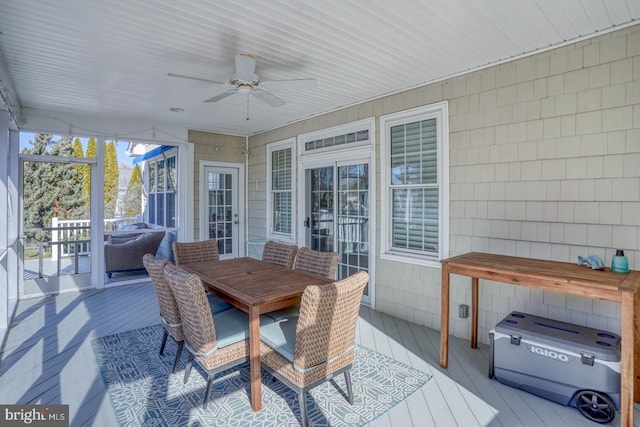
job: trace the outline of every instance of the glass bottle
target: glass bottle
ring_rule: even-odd
[[[629,273],[629,269],[628,260],[626,256],[624,256],[624,251],[620,249],[616,250],[616,255],[612,258],[611,265],[611,271],[618,273]]]

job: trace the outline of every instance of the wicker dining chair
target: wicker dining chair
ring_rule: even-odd
[[[270,240],[265,243],[262,260],[270,263],[284,266],[292,269],[298,248],[294,245],[282,243]]]
[[[209,240],[194,242],[173,242],[172,246],[176,265],[186,265],[190,263],[206,261],[214,262],[219,260],[219,253],[216,239],[209,239]],[[215,313],[231,308],[232,306],[216,296],[208,294],[209,301],[212,307],[212,311]]]
[[[209,399],[209,395],[214,378],[217,373],[236,366],[248,360],[249,349],[248,340],[248,315],[240,310],[233,308],[212,316],[208,302],[202,290],[203,286],[199,277],[171,264],[167,264],[164,269],[164,275],[175,297],[183,326],[185,346],[189,354],[185,370],[184,383],[188,382],[194,358],[207,374],[207,382],[203,405],[206,409]]]
[[[336,273],[339,259],[339,254],[335,252],[322,252],[313,250],[302,246],[298,251],[293,269],[302,271],[327,278],[331,280],[335,280]]]
[[[339,259],[339,254],[335,252],[322,252],[309,249],[310,248],[302,247],[298,249],[293,269],[305,272],[326,278],[330,280],[335,280],[336,273]],[[299,313],[299,305],[295,305],[268,313],[264,314],[276,322]]]
[[[177,369],[184,343],[184,337],[181,320],[176,301],[170,288],[164,276],[164,268],[169,261],[156,259],[154,255],[148,253],[143,256],[143,264],[154,286],[159,305],[161,323],[164,329],[162,341],[159,354],[163,354],[167,340],[169,336],[176,342],[178,346],[172,372],[175,373]]]
[[[210,239],[208,240],[193,242],[173,242],[172,247],[176,266],[177,265],[186,264],[195,262],[206,261],[219,261],[219,255],[217,239]]]
[[[309,286],[305,289],[300,306],[300,314],[277,322],[261,326],[261,361],[263,368],[290,388],[298,393],[303,427],[307,425],[305,393],[309,390],[340,373],[344,373],[349,404],[353,404],[353,393],[351,381],[350,369],[355,356],[355,336],[356,326],[362,294],[369,277],[366,272],[361,271],[345,279],[331,284],[316,286]]]

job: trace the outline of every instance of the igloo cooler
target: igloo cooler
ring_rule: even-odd
[[[512,312],[495,326],[495,330],[490,331],[491,353],[489,372],[489,378],[496,377],[501,383],[524,390],[561,404],[574,406],[586,417],[595,422],[608,423],[614,418],[616,408],[620,407],[620,336],[614,333],[576,325],[518,312]]]

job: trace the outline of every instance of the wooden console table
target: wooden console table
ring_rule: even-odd
[[[471,313],[471,348],[477,348],[479,279],[484,279],[567,294],[621,303],[621,427],[633,427],[634,382],[635,384],[635,400],[640,402],[640,271],[632,271],[628,274],[619,274],[606,270],[593,270],[586,266],[569,263],[481,253],[469,253],[447,259],[442,261],[442,290],[440,367],[448,367],[449,316],[450,306],[450,273],[471,277],[472,294]]]

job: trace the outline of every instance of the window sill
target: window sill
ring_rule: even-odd
[[[380,258],[386,260],[404,263],[411,264],[440,269],[441,265],[440,261],[432,258],[427,258],[407,253],[399,253],[395,252],[391,253],[387,252],[381,254]]]

